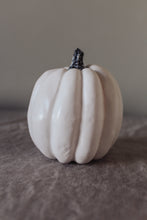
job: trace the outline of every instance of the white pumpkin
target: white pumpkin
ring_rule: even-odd
[[[119,133],[121,125],[122,119],[123,108],[121,95],[119,87],[116,81],[108,71],[101,67],[96,65],[91,65],[84,67],[83,62],[83,53],[80,49],[76,49],[74,54],[71,66],[47,71],[38,79],[33,90],[28,110],[28,126],[31,137],[34,143],[44,155],[51,159],[56,159],[62,163],[67,163],[73,161],[81,164],[90,162],[93,159],[98,159],[103,157],[114,143]]]

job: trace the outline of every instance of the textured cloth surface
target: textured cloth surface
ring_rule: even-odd
[[[86,165],[79,165],[72,163],[64,165],[54,160],[50,160],[43,156],[34,145],[31,140],[28,132],[25,112],[11,111],[1,111],[0,114],[0,220],[77,220],[90,220],[88,219],[97,220],[116,220],[143,220],[147,219],[147,118],[125,117],[119,138],[106,156],[102,159],[98,161],[93,161]]]

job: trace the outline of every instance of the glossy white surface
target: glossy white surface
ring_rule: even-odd
[[[68,70],[67,68],[56,69],[47,71],[38,79],[33,90],[28,110],[28,126],[31,137],[34,143],[43,154],[51,159],[55,158],[63,163],[67,163],[71,161],[75,161],[80,164],[87,163],[93,159],[97,159],[101,158],[106,154],[117,138],[120,130],[122,119],[123,109],[122,100],[118,84],[111,74],[103,68],[95,65],[91,65],[81,71],[76,69],[72,69]]]

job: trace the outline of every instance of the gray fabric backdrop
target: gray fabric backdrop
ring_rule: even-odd
[[[47,69],[65,66],[70,64],[73,51],[77,46],[85,51],[85,63],[88,64],[90,63],[99,64],[109,69],[119,82],[123,95],[125,111],[134,114],[147,114],[147,101],[146,97],[147,91],[147,30],[146,26],[147,20],[147,0],[125,0],[121,1],[115,0],[64,0],[60,1],[56,0],[27,0],[23,1],[17,0],[1,0],[0,3],[0,107],[5,106],[12,107],[16,106],[20,107],[27,106],[33,85],[38,77]]]

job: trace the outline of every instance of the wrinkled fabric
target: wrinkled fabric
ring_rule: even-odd
[[[143,117],[125,117],[119,138],[106,156],[102,159],[98,161],[93,161],[86,165],[79,165],[75,163],[66,164],[66,165],[61,164],[55,160],[50,160],[41,154],[31,141],[28,131],[26,119],[26,112],[14,111],[1,111],[0,114],[0,220],[59,220],[69,220],[80,219],[87,220],[91,219],[95,220],[99,219],[120,220],[142,220],[147,219],[147,118]]]

